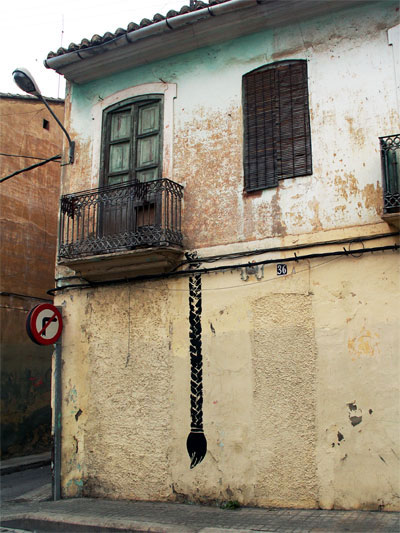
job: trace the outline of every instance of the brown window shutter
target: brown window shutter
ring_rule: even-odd
[[[312,173],[311,144],[308,102],[307,71],[307,63],[304,59],[274,63],[260,68],[245,75],[243,79],[244,139],[244,158],[245,190],[250,191],[277,186],[279,179],[308,175]]]

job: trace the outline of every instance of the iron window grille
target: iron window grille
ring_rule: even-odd
[[[382,168],[382,175],[384,202],[384,213],[400,212],[400,134],[390,136],[380,137],[380,141]]]
[[[311,140],[309,110],[307,64],[307,60],[291,60],[273,63],[254,70],[243,76],[244,144],[244,174],[246,191],[253,191],[277,186],[280,179],[290,178],[312,174]]]
[[[147,182],[136,181],[109,186],[62,196],[60,209],[59,242],[58,260],[70,259],[130,250],[138,248],[176,245],[182,247],[181,216],[181,206],[184,187],[168,179],[160,179]]]

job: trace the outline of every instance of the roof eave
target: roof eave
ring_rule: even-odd
[[[285,25],[343,9],[369,3],[376,3],[378,0],[231,0],[231,1],[174,17],[122,35],[100,45],[90,47],[53,57],[45,61],[45,66],[64,75],[67,80],[76,83],[84,83],[121,71],[206,46],[266,29]]]

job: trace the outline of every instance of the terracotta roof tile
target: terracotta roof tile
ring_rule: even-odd
[[[6,93],[0,92],[0,99],[16,99],[29,100],[37,102],[41,101],[35,96],[10,93]],[[46,101],[56,104],[64,104],[64,99],[49,97],[45,96]]]
[[[231,0],[210,0],[209,2],[195,1],[192,6],[184,5],[179,11],[169,10],[165,17],[159,13],[155,14],[152,19],[144,18],[139,24],[132,22],[128,24],[127,29],[119,28],[113,33],[111,32],[107,32],[102,36],[97,34],[93,35],[91,39],[85,38],[78,44],[71,42],[67,48],[62,47],[55,52],[52,51],[48,53],[47,58],[48,59],[89,47],[101,45],[102,44],[125,34],[174,17],[182,15],[201,9],[218,4],[228,2]]]

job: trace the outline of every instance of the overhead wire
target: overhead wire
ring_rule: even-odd
[[[0,117],[23,115],[30,114],[37,114],[42,111],[44,110],[42,109],[38,109],[40,110],[34,110],[25,112],[15,113],[16,112],[10,113],[0,114]]]
[[[384,238],[399,235],[400,232],[396,232],[384,233],[364,236],[339,239],[294,245],[276,247],[253,250],[234,252],[212,256],[199,257],[198,259],[187,259],[175,267],[174,271],[187,264],[198,262],[199,259],[203,262],[211,263],[224,259],[232,258],[230,259],[260,255],[266,253],[287,251],[291,251],[308,248],[341,244],[354,243],[359,243],[366,241]]]
[[[22,155],[14,154],[0,153],[0,156],[14,157],[19,158],[23,158],[41,160],[46,160],[46,158],[39,157],[35,156]]]
[[[323,266],[334,261],[342,259],[344,257],[335,257],[328,260],[313,266],[299,270],[293,271],[285,275],[279,276],[275,276],[270,278],[262,279],[252,282],[246,282],[239,284],[220,287],[202,287],[202,291],[215,291],[247,287],[278,280],[283,278],[287,279],[293,276]],[[189,292],[189,288],[168,288],[168,292]],[[143,290],[159,290],[159,288],[139,286],[135,288]],[[284,263],[285,259],[280,262]]]
[[[302,256],[295,254],[292,257],[267,259],[245,263],[225,265],[176,271],[159,274],[138,276],[131,278],[127,278],[103,281],[87,281],[81,284],[76,284],[60,287],[56,287],[47,291],[47,294],[54,296],[57,292],[72,289],[84,289],[115,285],[123,283],[167,279],[188,276],[192,274],[204,274],[214,272],[219,272],[245,268],[250,266],[253,267],[262,265],[295,262],[323,257],[339,257],[341,256],[360,257],[365,253],[369,253],[389,251],[397,251],[400,247],[397,243],[389,245],[366,248],[365,247],[353,250],[346,250],[343,246],[343,249],[329,252],[307,254]],[[201,258],[198,258],[197,263],[202,263]],[[60,282],[62,278],[55,281]]]
[[[12,178],[17,175],[24,172],[29,171],[46,164],[52,162],[54,162],[61,159],[61,154],[60,156],[59,154],[47,159],[40,162],[16,171],[9,175],[5,176],[5,177],[0,179],[0,183],[2,183],[7,180]]]

